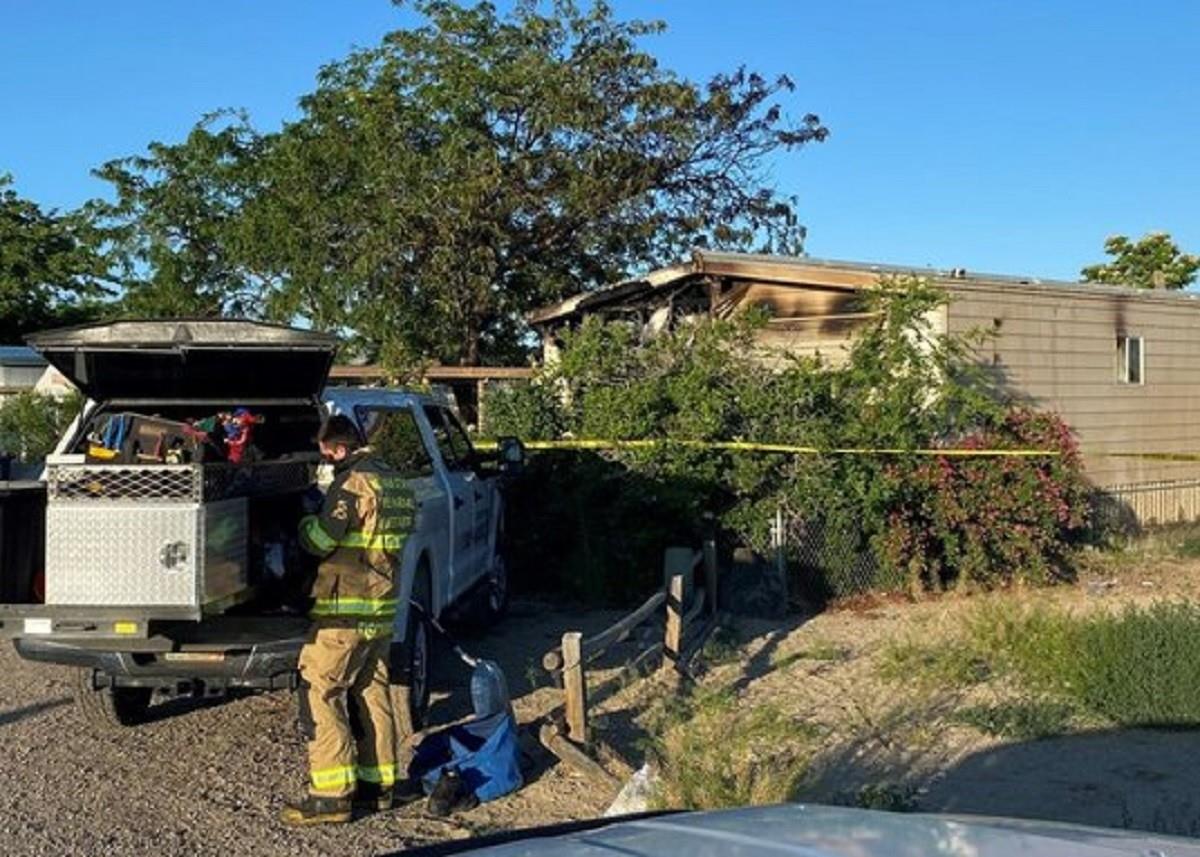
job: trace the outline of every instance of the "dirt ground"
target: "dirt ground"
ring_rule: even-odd
[[[1023,742],[988,737],[947,717],[956,707],[999,692],[995,688],[973,691],[976,696],[914,692],[879,677],[877,656],[890,640],[936,637],[978,602],[978,598],[947,597],[918,604],[869,603],[796,621],[793,627],[744,631],[751,636],[737,662],[716,669],[708,681],[740,685],[746,705],[765,700],[808,722],[822,724],[827,731],[824,748],[814,762],[815,779],[805,786],[803,798],[815,801],[841,801],[865,785],[902,785],[919,811],[1023,817],[1200,836],[1200,732],[1183,730],[1103,730]],[[1195,600],[1200,594],[1200,561],[1150,560],[1122,565],[1099,563],[1076,585],[989,596],[1053,602],[1073,611],[1103,610],[1165,598]]]
[[[535,752],[525,789],[447,821],[428,816],[418,804],[335,828],[290,830],[276,820],[284,799],[301,793],[305,782],[304,745],[296,731],[290,693],[258,695],[210,705],[164,703],[158,720],[118,734],[97,734],[82,725],[71,701],[71,674],[66,670],[22,661],[8,645],[0,650],[0,854],[208,855],[269,857],[276,855],[383,854],[414,845],[600,814],[611,799]],[[529,667],[569,629],[600,630],[615,615],[598,610],[583,617],[537,604],[516,604],[509,618],[488,636],[466,642],[473,653],[499,660],[509,680],[519,719],[526,722],[554,705],[559,696],[549,689],[531,690]],[[444,723],[468,712],[467,671],[454,657],[443,653],[431,717]]]
[[[23,662],[6,646],[0,653],[0,849],[4,854],[205,854],[238,855],[386,853],[408,846],[602,814],[614,797],[562,767],[528,741],[528,784],[518,793],[445,821],[427,816],[419,805],[365,818],[345,827],[296,831],[276,822],[283,800],[303,789],[304,747],[293,725],[292,701],[287,693],[253,696],[205,706],[169,704],[153,722],[117,735],[93,733],[80,722],[70,701],[70,675],[64,670]],[[935,698],[915,707],[911,697],[879,677],[876,657],[889,641],[917,633],[938,633],[971,605],[968,599],[948,597],[917,604],[866,603],[781,624],[741,619],[735,626],[739,646],[711,666],[702,681],[735,689],[744,705],[768,702],[803,720],[822,725],[826,739],[803,798],[829,802],[869,784],[903,783],[922,811],[1016,816],[1200,835],[1200,736],[1194,732],[1106,731],[1028,742],[1002,741],[950,722],[945,715],[960,700]],[[565,630],[599,631],[617,617],[612,611],[572,612],[541,603],[520,603],[507,621],[487,636],[467,642],[471,651],[500,661],[509,680],[519,719],[526,724],[553,708],[561,699],[534,667]],[[1195,598],[1200,592],[1200,562],[1145,561],[1118,568],[1102,563],[1078,585],[1004,596],[1053,600],[1075,609],[1101,609],[1166,597]],[[599,732],[633,765],[641,764],[646,706],[665,690],[650,682],[622,690],[597,706]],[[466,669],[446,653],[436,667],[440,679],[431,715],[437,723],[466,714]],[[607,668],[625,656],[616,651]]]

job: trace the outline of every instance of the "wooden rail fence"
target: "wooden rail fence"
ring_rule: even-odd
[[[718,576],[715,539],[706,538],[700,551],[671,547],[664,557],[664,587],[647,598],[641,605],[598,634],[588,636],[573,630],[562,635],[560,645],[545,653],[541,665],[553,677],[563,693],[562,722],[549,721],[540,730],[540,742],[561,760],[606,785],[615,785],[615,779],[586,752],[593,742],[587,713],[597,694],[645,672],[657,659],[660,673],[677,682],[686,675],[687,665],[716,624]],[[624,661],[617,676],[589,689],[586,669],[615,645],[630,638],[634,631],[661,614],[664,618],[662,638],[642,648]],[[690,582],[702,566],[704,586],[692,588]]]

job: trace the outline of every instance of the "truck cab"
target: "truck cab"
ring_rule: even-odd
[[[395,389],[324,387],[337,342],[322,334],[241,320],[116,322],[48,332],[29,342],[81,389],[89,401],[50,457],[40,483],[14,487],[2,510],[7,522],[20,521],[28,537],[0,565],[0,636],[11,637],[22,658],[77,667],[77,703],[88,719],[107,725],[131,725],[143,718],[154,696],[183,694],[208,695],[234,688],[267,689],[295,686],[297,656],[311,629],[302,604],[311,563],[298,548],[297,524],[323,476],[314,436],[325,414],[352,416],[375,453],[408,480],[418,503],[414,530],[402,549],[397,571],[400,602],[419,609],[398,611],[391,655],[393,681],[407,697],[411,716],[420,723],[429,699],[430,620],[453,610],[468,610],[480,621],[498,620],[507,605],[508,579],[498,546],[503,517],[500,466],[479,456],[451,407],[436,396]]]

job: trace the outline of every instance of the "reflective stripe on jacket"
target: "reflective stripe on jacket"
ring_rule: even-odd
[[[321,558],[311,595],[315,602],[311,615],[319,621],[338,624],[350,622],[378,633],[390,626],[397,609],[397,572],[402,549],[414,526],[415,500],[407,482],[364,449],[340,463],[318,514],[303,518],[298,531],[303,549]]]

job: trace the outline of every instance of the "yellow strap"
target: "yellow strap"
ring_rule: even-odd
[[[358,549],[382,551],[395,553],[401,549],[405,540],[404,536],[389,533],[373,534],[368,534],[361,532],[352,532],[347,534],[338,542],[338,546]]]

